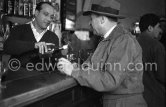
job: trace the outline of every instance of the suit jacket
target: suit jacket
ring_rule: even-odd
[[[91,87],[92,88],[98,91],[104,92],[104,98],[108,98],[106,97],[110,95],[115,95],[141,93],[143,92],[143,88],[142,79],[143,70],[137,65],[136,64],[142,63],[142,52],[141,48],[135,38],[129,33],[120,26],[118,25],[107,38],[101,41],[95,51],[93,55],[90,57],[88,59],[81,67],[83,68],[79,69],[75,69],[72,73],[72,76],[83,86]]]
[[[165,71],[165,51],[164,47],[158,40],[154,39],[148,34],[144,32],[139,35],[137,39],[141,46],[143,51],[143,59],[144,67],[143,82],[145,89],[144,93],[144,97],[148,105],[148,107],[165,107]],[[151,68],[149,64],[147,63],[153,64],[153,66]],[[156,65],[156,66],[154,65],[155,63]]]

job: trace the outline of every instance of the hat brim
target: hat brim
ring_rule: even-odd
[[[118,15],[106,13],[102,12],[94,11],[90,10],[92,11],[87,11],[83,12],[84,17],[85,16],[89,15],[93,13],[102,15],[110,17],[112,17],[120,19],[124,19],[126,17],[124,16]]]

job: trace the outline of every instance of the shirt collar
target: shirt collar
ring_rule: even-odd
[[[117,25],[118,24],[115,25],[112,27],[110,29],[104,36],[104,38],[106,38],[110,35],[113,30]]]
[[[37,32],[36,28],[35,27],[32,22],[34,21],[31,21],[30,24],[33,31]],[[38,31],[39,34],[43,34],[48,30],[46,29],[44,30],[42,31],[44,32],[39,33]]]
[[[46,30],[42,30],[44,31],[40,33],[38,32],[37,31],[32,22],[30,22],[31,28],[33,32],[35,38],[37,42],[39,42],[43,36],[47,31],[47,28]]]

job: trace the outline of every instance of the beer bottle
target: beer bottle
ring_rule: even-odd
[[[19,15],[22,16],[23,16],[24,12],[24,7],[23,0],[19,0]]]
[[[7,10],[8,15],[12,15],[13,13],[13,9],[14,11],[13,6],[13,1],[12,0],[8,0],[7,4],[8,8],[8,12]]]

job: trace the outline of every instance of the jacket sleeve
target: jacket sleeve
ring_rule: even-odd
[[[116,89],[122,82],[126,77],[127,73],[127,69],[126,71],[128,65],[132,59],[133,54],[136,53],[141,53],[141,50],[138,52],[138,45],[136,45],[134,40],[130,38],[127,38],[123,36],[116,40],[116,41],[108,54],[108,58],[106,63],[109,64],[113,65],[113,64],[117,63],[121,66],[120,68],[116,67],[115,68],[107,67],[106,66],[105,70],[102,69],[94,70],[90,68],[87,70],[75,70],[72,72],[72,76],[82,85],[85,86],[90,87],[98,91],[112,91]],[[141,61],[141,55],[139,60]]]
[[[25,52],[31,51],[34,50],[34,42],[24,41],[21,40],[21,36],[23,36],[22,29],[23,28],[19,28],[22,26],[17,26],[12,29],[11,30],[9,38],[5,41],[4,45],[4,49],[5,53],[13,55],[19,55]]]
[[[165,60],[166,60],[165,57],[165,50],[163,45],[161,44],[157,45],[156,44],[155,51],[156,56],[155,54],[155,60],[157,64],[157,71],[155,72],[156,78],[160,83],[165,85],[165,63],[166,65]]]

